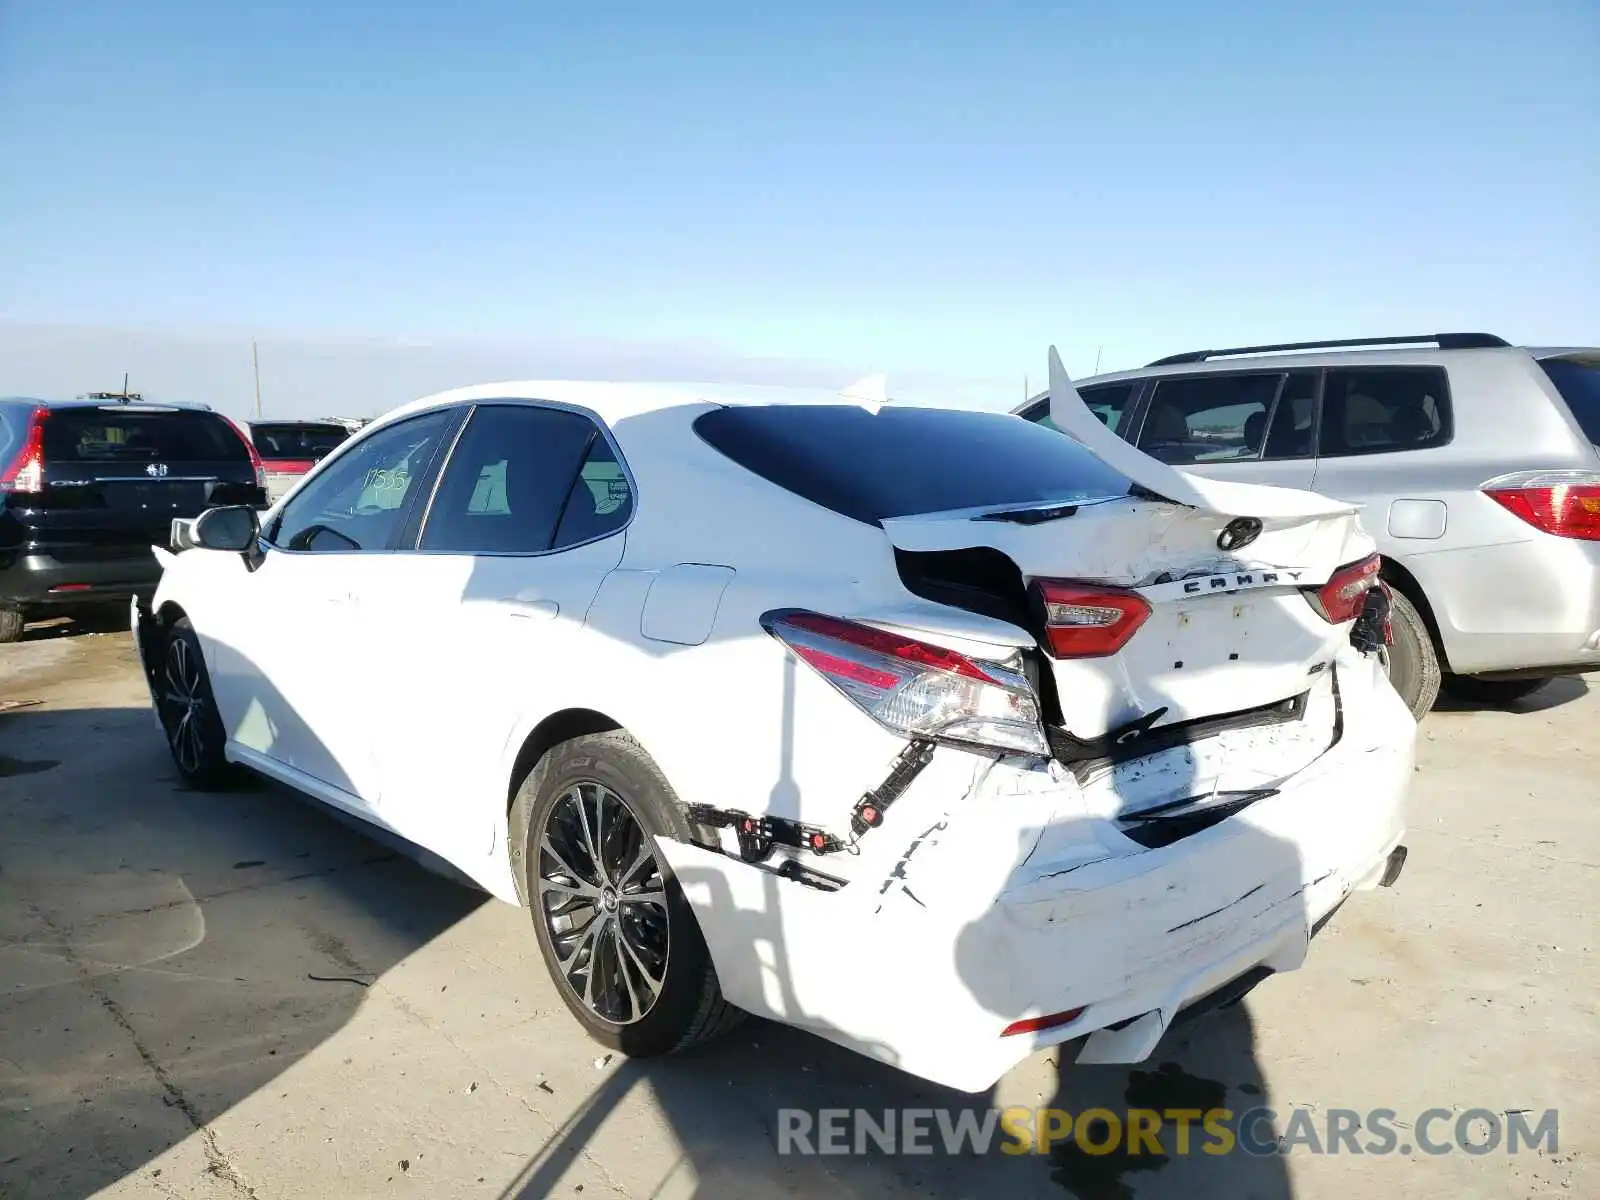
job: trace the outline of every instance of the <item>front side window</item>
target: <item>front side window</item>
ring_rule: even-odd
[[[1270,460],[1309,458],[1314,452],[1315,409],[1318,375],[1317,371],[1301,370],[1291,372],[1279,396],[1277,407],[1273,415],[1263,458]]]
[[[576,412],[528,405],[482,405],[474,411],[444,471],[421,538],[422,550],[441,553],[536,554],[588,540],[621,527],[631,511],[631,492],[605,438],[592,420]]]
[[[1124,433],[1122,425],[1136,387],[1134,382],[1102,385],[1080,389],[1080,396],[1094,415],[1113,432]],[[1060,432],[1050,416],[1049,402],[1047,401],[1026,414],[1027,419],[1053,430]]]
[[[1325,377],[1319,457],[1346,456],[1433,448],[1451,440],[1451,415],[1445,370],[1435,367],[1374,367],[1329,369]]]
[[[1243,375],[1218,375],[1206,374],[1166,377],[1158,380],[1138,439],[1138,446],[1157,460],[1178,465],[1258,459],[1262,455],[1273,405],[1284,376],[1278,372]]]
[[[272,542],[285,549],[299,551],[350,551],[387,549],[400,524],[405,503],[426,476],[430,464],[453,423],[453,412],[442,409],[397,423],[356,444],[316,475],[289,501],[270,534]]]

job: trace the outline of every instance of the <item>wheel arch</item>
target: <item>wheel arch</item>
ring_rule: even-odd
[[[605,713],[590,708],[574,707],[560,710],[543,718],[523,737],[513,761],[506,782],[505,811],[509,815],[521,784],[547,753],[562,742],[588,734],[605,732],[624,728],[621,722]]]
[[[1443,670],[1450,671],[1448,652],[1429,599],[1413,573],[1396,559],[1385,555],[1381,559],[1381,578],[1396,590],[1404,594],[1421,615]]]

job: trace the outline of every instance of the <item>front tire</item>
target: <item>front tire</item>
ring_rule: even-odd
[[[0,644],[15,643],[21,639],[26,623],[23,615],[20,609],[10,608],[0,608]]]
[[[724,1001],[696,916],[651,835],[687,839],[688,828],[672,790],[644,750],[622,730],[575,737],[552,748],[522,782],[512,806],[512,843],[519,851],[523,897],[531,913],[541,954],[563,1000],[594,1041],[632,1057],[657,1057],[707,1041],[734,1025],[742,1014]]]
[[[1481,679],[1469,676],[1451,676],[1444,687],[1456,698],[1489,707],[1502,707],[1524,699],[1542,689],[1551,682],[1551,677],[1518,678],[1514,679]]]
[[[1404,593],[1391,588],[1393,644],[1388,648],[1384,660],[1389,679],[1417,721],[1421,721],[1433,708],[1441,685],[1442,671],[1438,655],[1426,624],[1414,604]]]
[[[157,710],[175,765],[185,782],[201,790],[222,790],[233,780],[233,770],[223,753],[227,735],[212,691],[200,642],[187,616],[172,623],[163,645],[161,663],[156,675]]]

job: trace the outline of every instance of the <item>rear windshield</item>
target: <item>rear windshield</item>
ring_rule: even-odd
[[[120,461],[174,463],[219,462],[249,462],[249,452],[241,436],[225,419],[214,413],[194,411],[157,411],[86,407],[52,409],[43,424],[43,451],[46,462],[95,461]]]
[[[703,415],[694,422],[699,436],[724,455],[782,488],[853,519],[872,524],[891,517],[977,507],[1049,501],[1076,502],[1128,494],[1130,481],[1071,439],[1032,422],[1005,414],[887,406],[876,413],[857,406],[774,405],[725,407]]]
[[[264,461],[287,460],[314,460],[325,456],[349,437],[349,432],[341,426],[333,425],[295,423],[265,424],[251,423],[251,435],[259,455]]]
[[[1600,445],[1600,359],[1585,360],[1556,358],[1543,360],[1541,365],[1562,397],[1584,434],[1592,444]]]

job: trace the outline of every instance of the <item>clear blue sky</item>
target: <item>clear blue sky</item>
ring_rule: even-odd
[[[223,327],[326,336],[585,338],[680,348],[711,343],[741,354],[1012,380],[1042,374],[1044,346],[1055,340],[1081,374],[1104,345],[1107,369],[1201,344],[1474,327],[1533,341],[1600,341],[1600,6],[1592,0],[1040,4],[848,3],[738,4],[141,0],[0,0],[0,320],[145,327],[196,333]]]

